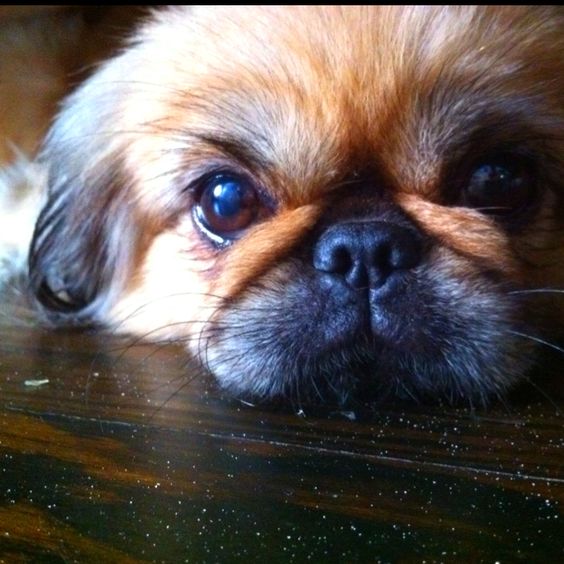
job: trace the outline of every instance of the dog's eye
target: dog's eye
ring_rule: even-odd
[[[536,185],[532,168],[529,163],[524,160],[520,162],[516,159],[508,159],[504,158],[481,162],[473,169],[467,181],[463,194],[463,203],[468,206],[476,208],[485,213],[498,216],[505,217],[524,210],[532,203],[536,189]]]
[[[216,175],[205,182],[198,201],[193,209],[194,218],[199,228],[214,242],[221,245],[228,243],[238,238],[246,228],[250,226],[258,216],[260,204],[256,189],[249,181],[241,177],[226,175]]]

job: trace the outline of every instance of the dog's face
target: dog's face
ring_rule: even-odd
[[[166,10],[154,16],[124,53],[108,63],[69,99],[46,142],[43,160],[49,165],[49,201],[39,220],[30,256],[31,283],[42,305],[57,322],[98,322],[154,337],[184,340],[189,350],[228,390],[251,396],[343,397],[365,388],[406,395],[477,399],[501,392],[530,367],[533,341],[523,337],[564,319],[553,303],[542,309],[532,289],[563,287],[563,247],[564,19],[558,8],[253,7]]]

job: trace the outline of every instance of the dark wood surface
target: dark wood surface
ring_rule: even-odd
[[[527,386],[521,396],[485,410],[384,406],[314,412],[306,408],[253,406],[222,396],[207,377],[189,378],[184,353],[173,346],[137,345],[111,337],[85,333],[53,332],[31,327],[11,327],[7,321],[0,328],[0,562],[8,562],[466,562],[562,562],[564,558],[564,401],[545,383]]]

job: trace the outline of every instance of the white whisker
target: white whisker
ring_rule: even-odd
[[[527,334],[515,331],[509,331],[511,334],[522,337],[529,340],[533,341],[548,347],[561,353],[564,354],[564,348],[543,339]]]
[[[522,290],[517,290],[508,292],[509,295],[530,294],[564,294],[564,289],[542,288],[536,288],[538,289]]]

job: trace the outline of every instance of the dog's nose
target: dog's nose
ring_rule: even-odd
[[[382,287],[395,273],[416,267],[421,262],[422,250],[421,239],[415,230],[391,223],[379,221],[344,223],[333,225],[322,234],[317,243],[314,250],[313,264],[316,270],[344,278],[347,284],[354,289],[367,288],[373,290]]]

